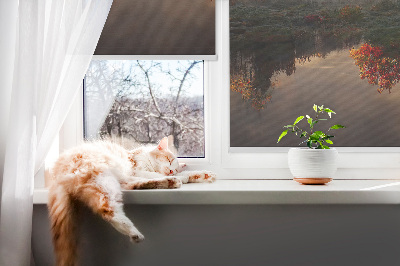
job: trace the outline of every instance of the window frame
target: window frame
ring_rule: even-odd
[[[84,89],[85,83],[83,80],[80,92],[76,98],[59,132],[59,150],[62,152],[84,142],[84,114]],[[207,130],[208,126],[206,126],[209,120],[208,103],[207,99],[209,98],[207,94],[208,90],[208,86],[207,67],[207,61],[204,60],[203,76],[204,102],[204,106],[205,146],[204,158],[180,158],[180,161],[190,164],[202,164],[209,163],[209,147],[208,143],[210,138],[207,135]],[[182,60],[177,58],[168,59],[143,58],[142,60]],[[118,60],[111,56],[108,58],[102,55],[100,60]],[[128,59],[122,58],[119,60],[139,60],[141,59],[134,58]],[[93,60],[99,60],[98,56],[93,56]],[[181,59],[184,60],[191,60],[189,59]]]
[[[229,135],[230,121],[230,95],[230,70],[229,63],[230,59],[229,44],[229,0],[216,0],[216,52],[218,60],[204,60],[204,110],[205,132],[205,158],[183,158],[179,160],[189,165],[189,169],[197,170],[204,169],[216,172],[220,179],[291,179],[292,177],[288,168],[287,159],[287,152],[289,148],[231,148]],[[338,171],[333,178],[340,179],[400,179],[400,148],[386,148],[382,147],[374,148],[350,148],[338,147],[339,154]],[[83,142],[83,93],[80,93],[60,132],[60,152]],[[100,56],[104,59],[115,59],[115,57]],[[160,59],[156,56],[150,56],[145,59]],[[130,57],[130,59],[144,59],[146,57]],[[167,59],[177,59],[177,56],[172,56]],[[93,59],[99,59],[96,55]]]
[[[400,147],[336,147],[339,152],[338,171],[335,177],[340,178],[365,179],[398,179],[400,170]],[[287,152],[290,148],[271,147],[261,148],[234,148],[230,147],[229,117],[230,113],[229,101],[223,101],[224,104],[222,121],[225,122],[223,127],[222,138],[223,143],[222,150],[222,159],[221,166],[228,169],[239,168],[262,168],[256,173],[265,176],[262,172],[266,169],[272,170],[270,175],[266,176],[273,178],[278,178],[286,176],[282,169],[288,169],[287,160]],[[223,72],[223,77],[228,77],[222,82],[223,94],[222,99],[229,99],[230,92],[229,76],[230,78],[229,67],[229,1],[222,0],[222,20],[221,31],[216,31],[222,33],[222,46],[226,49],[218,50],[221,57]]]
[[[128,60],[134,61],[138,60],[161,61],[165,60],[168,61],[176,61],[180,60],[184,61],[188,60],[198,60],[203,62],[203,77],[203,104],[204,134],[205,137],[206,133],[206,124],[207,114],[206,114],[208,103],[204,100],[208,98],[207,97],[208,86],[205,84],[208,79],[206,75],[207,75],[207,61],[203,59],[199,58],[190,57],[184,56],[177,56],[169,55],[168,58],[163,57],[163,59],[157,58],[153,55],[149,57],[143,56],[134,57],[132,56],[124,57],[117,59],[113,54],[108,57],[104,55],[96,56],[94,54],[92,60],[109,60],[116,61],[120,60],[123,61]],[[183,161],[183,160],[187,163],[194,164],[209,162],[207,155],[206,141],[210,138],[204,137],[204,157],[183,157],[179,159]],[[83,81],[81,94],[80,92],[78,96],[82,98],[77,101],[82,102],[83,107],[82,112],[82,136],[77,136],[80,138],[85,139],[85,112],[84,108],[85,102],[85,88],[86,84],[84,79]],[[75,142],[79,145],[79,139]],[[80,123],[80,121],[77,122]]]

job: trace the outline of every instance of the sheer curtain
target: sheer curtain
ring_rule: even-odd
[[[40,168],[48,151],[52,141],[58,132],[79,89],[97,43],[113,0],[19,0],[18,10],[16,16],[16,39],[13,78],[11,93],[11,102],[9,110],[9,119],[2,186],[0,228],[0,265],[29,265],[31,256],[30,244],[31,238],[33,180],[35,172]],[[6,55],[9,51],[1,50],[1,56]]]

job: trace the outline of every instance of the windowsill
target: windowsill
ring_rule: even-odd
[[[319,186],[301,185],[292,180],[220,180],[211,184],[188,184],[184,185],[179,189],[169,189],[124,191],[124,202],[128,204],[400,204],[400,180],[334,180],[326,185]],[[48,189],[35,189],[33,197],[34,204],[47,204],[48,193]]]

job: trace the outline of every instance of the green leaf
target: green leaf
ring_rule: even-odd
[[[329,128],[332,129],[337,129],[344,128],[346,127],[338,124],[336,125],[335,125]]]
[[[327,112],[330,118],[331,118],[332,113],[335,114],[336,114],[334,111],[328,108],[325,108],[323,111]]]
[[[285,126],[283,127],[285,128],[293,128],[293,125],[287,125]]]
[[[311,135],[314,135],[318,137],[318,138],[322,138],[326,137],[326,134],[321,131],[316,131]]]
[[[300,138],[305,137],[307,134],[308,133],[304,131],[303,133],[302,131],[302,135],[301,133]]]
[[[316,149],[330,149],[328,146],[324,145],[323,145],[321,141],[318,141],[318,147],[317,145]]]
[[[278,144],[279,142],[283,137],[287,135],[288,130],[284,130],[281,134],[277,142]]]
[[[333,144],[333,142],[331,140],[327,139],[324,141],[327,142],[329,144]]]
[[[317,141],[317,145],[316,149],[323,149],[322,146],[323,145],[321,141]]]
[[[331,135],[326,135],[321,139],[324,140],[329,139],[335,137]]]
[[[315,132],[313,133],[309,136],[309,139],[313,141],[318,141],[320,138],[320,136]]]
[[[336,114],[334,111],[328,108],[325,108],[324,111],[328,113],[331,113]]]
[[[299,122],[305,117],[303,116],[299,116],[295,121],[293,125],[295,125]]]
[[[313,106],[314,111],[317,112],[317,107],[318,107],[315,103]]]
[[[310,128],[313,128],[314,123],[313,125],[313,119],[312,118],[308,118],[307,120],[310,125]]]
[[[310,140],[308,141],[307,142],[307,146],[310,148],[312,148],[312,141]]]

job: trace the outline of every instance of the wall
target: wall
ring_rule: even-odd
[[[80,252],[81,266],[122,265],[188,265],[192,266],[215,265],[270,265],[274,266],[293,265],[355,266],[400,265],[400,206],[392,205],[340,205],[302,206],[288,205],[216,205],[210,206],[198,205],[130,205],[126,207],[127,214],[146,237],[145,242],[138,244],[131,244],[127,238],[121,235],[105,222],[85,209],[81,216]],[[35,205],[33,220],[33,252],[37,266],[46,265],[53,265],[53,259],[46,205]]]

